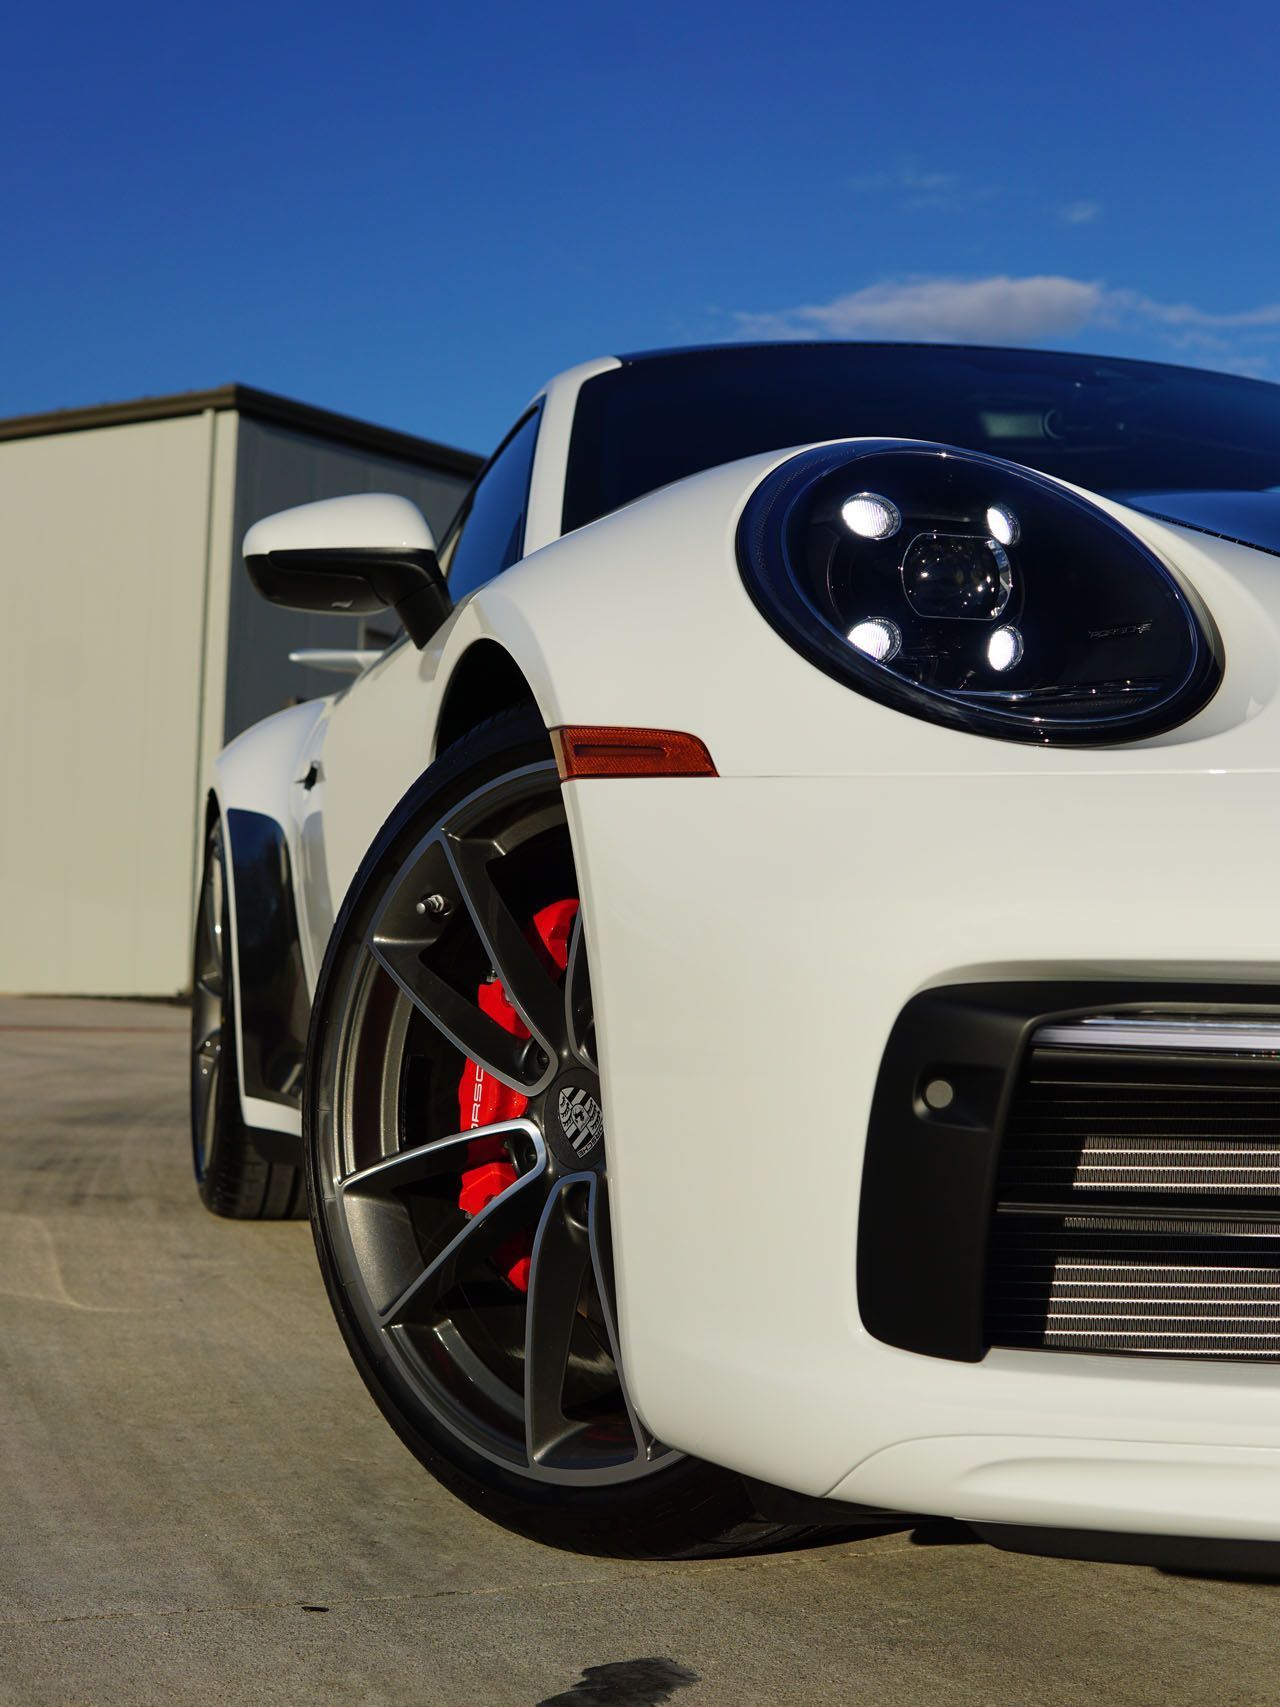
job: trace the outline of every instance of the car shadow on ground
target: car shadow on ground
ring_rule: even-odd
[[[905,1536],[912,1546],[930,1547],[986,1545],[965,1523],[945,1518],[905,1517],[872,1524],[864,1523],[850,1525],[832,1524],[816,1528],[802,1538],[787,1538],[759,1549],[761,1554],[801,1552],[870,1540],[881,1536],[896,1534]]]
[[[536,1707],[657,1707],[672,1700],[676,1693],[701,1680],[698,1673],[665,1657],[648,1657],[585,1667],[578,1682],[568,1689],[539,1702]]]
[[[566,1690],[538,1701],[537,1707],[658,1707],[673,1700],[677,1693],[702,1680],[697,1672],[667,1657],[654,1656],[585,1667],[578,1680]],[[785,1541],[759,1550],[763,1553],[809,1551],[892,1534],[906,1534],[912,1545],[933,1547],[978,1545],[979,1540],[966,1525],[947,1519],[892,1521],[884,1524],[824,1527],[798,1540]]]

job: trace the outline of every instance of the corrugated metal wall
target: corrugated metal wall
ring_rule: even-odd
[[[0,992],[169,995],[187,987],[192,893],[199,852],[203,776],[224,739],[294,698],[333,691],[340,679],[290,666],[286,653],[299,646],[354,644],[352,621],[276,611],[254,595],[238,557],[244,530],[258,516],[297,503],[354,491],[387,490],[413,498],[441,532],[466,489],[466,480],[221,411],[0,442],[0,585],[5,665],[0,671]]]

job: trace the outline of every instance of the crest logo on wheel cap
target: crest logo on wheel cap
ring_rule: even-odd
[[[596,1098],[582,1086],[565,1086],[560,1090],[557,1103],[557,1112],[560,1125],[574,1152],[580,1158],[585,1157],[603,1137],[604,1129],[602,1111]]]

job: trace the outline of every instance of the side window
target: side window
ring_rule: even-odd
[[[482,473],[468,497],[441,551],[441,566],[447,573],[450,592],[455,602],[496,576],[520,557],[534,452],[540,413],[535,409],[516,426]]]

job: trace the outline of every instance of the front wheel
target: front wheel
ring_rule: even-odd
[[[354,1360],[384,1414],[420,1461],[459,1496],[506,1526],[555,1545],[604,1554],[671,1557],[739,1551],[784,1533],[754,1516],[739,1478],[676,1452],[652,1436],[631,1400],[620,1351],[609,1223],[609,1172],[584,921],[558,778],[540,722],[512,712],[469,737],[421,777],[383,830],[354,882],[333,936],[313,1011],[303,1129],[313,1226],[328,1292]]]

